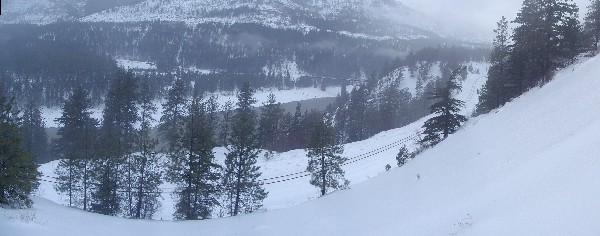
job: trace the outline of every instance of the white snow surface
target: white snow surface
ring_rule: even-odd
[[[384,172],[384,163],[393,164],[397,147],[345,166],[346,175],[353,183],[350,189],[337,191],[321,198],[292,205],[284,198],[310,191],[308,198],[316,197],[316,189],[309,190],[308,179],[304,178],[268,186],[269,197],[265,202],[265,210],[242,216],[190,222],[132,220],[98,215],[62,206],[40,197],[34,197],[33,210],[14,210],[0,209],[0,229],[10,235],[186,235],[202,233],[209,235],[598,235],[600,231],[600,185],[594,184],[600,177],[599,145],[597,135],[600,131],[600,111],[597,105],[600,100],[600,57],[595,57],[560,71],[555,79],[540,89],[534,89],[501,108],[470,120],[456,133],[435,147],[425,151],[403,167]],[[346,155],[350,157],[402,140],[419,129],[421,123],[417,122],[406,127],[385,132],[365,141],[346,145]],[[294,151],[261,164],[264,176],[301,170],[306,160],[299,151]],[[277,202],[292,206],[279,209]],[[304,159],[298,165],[294,167],[294,159]]]
[[[129,69],[148,70],[156,70],[157,68],[155,64],[153,63],[148,62],[131,60],[123,59],[116,59],[118,66],[126,70]]]

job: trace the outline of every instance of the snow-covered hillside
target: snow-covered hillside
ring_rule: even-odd
[[[63,19],[68,19],[71,14],[81,11],[83,0],[61,0],[57,1],[47,0],[30,0],[26,1],[16,0],[4,0],[2,3],[2,15],[0,15],[0,23],[6,23],[10,24],[17,23],[46,24],[54,22]]]
[[[132,22],[149,21],[184,22],[192,26],[202,23],[215,22],[227,25],[238,23],[253,23],[279,29],[292,29],[306,32],[312,30],[332,30],[341,34],[374,39],[385,37],[408,39],[430,38],[438,27],[436,22],[428,17],[407,7],[397,0],[370,0],[366,1],[348,0],[225,0],[129,0],[120,4],[116,1],[100,4],[90,0],[7,0],[4,12],[0,17],[0,23],[18,23],[47,24],[62,20],[77,20],[85,22]],[[108,5],[101,7],[95,7],[95,5]]]
[[[324,197],[287,208],[271,210],[235,217],[202,221],[173,222],[139,221],[97,215],[63,207],[44,199],[36,198],[34,208],[30,210],[0,210],[0,229],[12,235],[180,235],[203,233],[214,235],[597,235],[600,231],[600,204],[597,199],[600,194],[600,185],[594,184],[600,177],[600,161],[597,155],[600,151],[596,136],[600,131],[600,110],[596,109],[600,96],[600,56],[560,71],[554,80],[542,88],[533,90],[503,107],[488,114],[471,119],[461,130],[434,148],[422,153],[402,168],[397,168],[362,183],[352,185],[351,189],[339,191]],[[359,154],[353,147],[368,151],[405,137],[405,129],[397,129],[377,136],[356,146],[348,145],[347,150]],[[374,163],[381,159],[392,160],[393,151],[376,154],[352,165],[359,165],[354,171],[368,169],[368,163]],[[280,191],[292,194],[305,188],[297,185],[290,185]],[[351,176],[362,175],[347,169],[349,177],[356,182]],[[375,177],[363,174],[363,179]],[[383,169],[382,164],[376,164],[377,168]],[[270,189],[272,195],[277,193]]]
[[[217,22],[226,24],[243,23],[256,23],[274,28],[295,29],[306,31],[323,28],[316,22],[323,21],[341,22],[337,25],[343,25],[347,16],[355,18],[354,24],[360,24],[355,20],[364,17],[369,22],[373,20],[381,20],[392,23],[388,27],[405,32],[404,37],[414,38],[427,37],[412,30],[406,26],[412,26],[430,31],[436,27],[434,21],[394,0],[383,1],[379,0],[360,1],[352,0],[315,0],[311,1],[299,0],[246,0],[242,1],[236,0],[148,0],[141,3],[101,12],[85,17],[82,21],[121,22],[152,21],[156,20],[185,22],[191,25],[209,22]]]

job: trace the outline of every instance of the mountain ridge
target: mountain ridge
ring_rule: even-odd
[[[408,39],[429,38],[436,34],[437,23],[424,15],[413,10],[396,0],[370,0],[366,1],[348,0],[313,0],[309,1],[291,0],[229,0],[225,1],[211,0],[130,0],[120,3],[116,1],[105,3],[103,7],[90,7],[98,4],[99,1],[83,0],[36,0],[32,1],[12,0],[7,2],[5,14],[0,17],[0,23],[11,24],[17,23],[36,24],[40,25],[53,23],[58,21],[111,22],[115,23],[149,21],[186,22],[190,27],[201,23],[214,22],[229,24],[242,23],[254,23],[274,28],[293,29],[301,31],[320,30],[329,30],[337,32],[348,32],[355,35],[366,35],[374,37],[398,37],[402,39]]]

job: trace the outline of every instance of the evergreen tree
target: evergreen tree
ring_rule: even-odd
[[[155,150],[158,143],[158,139],[151,137],[151,125],[154,120],[153,116],[157,110],[156,106],[152,102],[154,97],[152,91],[150,90],[148,78],[147,77],[142,80],[139,95],[139,99],[138,103],[140,114],[140,127],[137,131],[135,146],[136,154],[132,155],[132,159],[131,176],[132,180],[131,189],[129,189],[132,193],[135,203],[128,211],[130,217],[147,219],[151,219],[153,215],[160,207],[159,197],[161,196],[161,191],[159,187],[162,182],[161,173],[160,159]]]
[[[183,133],[185,125],[184,118],[186,115],[188,103],[187,98],[188,90],[183,79],[177,79],[171,89],[168,91],[167,100],[163,105],[162,103],[164,109],[160,120],[159,129],[161,136],[167,143],[167,151],[166,149],[167,156],[179,156],[184,155],[183,150],[183,143],[181,143]]]
[[[176,158],[171,157],[168,164],[169,168],[166,178],[177,186],[174,194],[177,200],[176,206],[176,210],[174,214],[175,219],[195,220],[210,218],[214,206],[218,205],[217,196],[219,193],[218,183],[220,166],[216,164],[213,150],[216,145],[213,138],[213,130],[211,126],[209,112],[206,107],[209,104],[201,103],[200,99],[195,98],[189,108],[183,139],[187,154]]]
[[[107,215],[117,215],[124,209],[132,209],[133,201],[133,177],[132,173],[133,167],[132,158],[136,133],[135,124],[138,119],[136,78],[132,72],[118,74],[111,84],[106,99],[99,142],[96,146],[98,157],[95,161],[93,169],[93,181],[99,185],[93,190],[92,197],[91,211]],[[130,213],[126,210],[125,214]]]
[[[424,129],[423,134],[426,136],[420,141],[422,145],[430,146],[434,146],[442,140],[448,137],[448,135],[454,133],[467,118],[459,114],[460,108],[464,106],[464,102],[457,99],[452,98],[453,92],[456,90],[460,91],[462,87],[455,81],[465,68],[464,67],[454,71],[448,80],[445,86],[436,90],[429,98],[437,101],[430,107],[431,113],[436,115],[425,122],[423,126]]]
[[[298,102],[295,108],[295,111],[290,124],[288,132],[288,144],[287,146],[290,150],[302,147],[305,143],[302,143],[302,133],[303,129],[302,124],[303,116],[302,118],[301,104],[302,103]]]
[[[410,152],[409,151],[406,146],[407,145],[403,145],[400,149],[396,157],[398,167],[402,167],[404,165],[410,160],[411,156]]]
[[[215,136],[213,140],[217,138],[216,133],[215,131],[219,129],[219,104],[217,100],[219,96],[213,95],[211,95],[205,102],[205,109],[207,114],[207,118],[211,128],[212,132]]]
[[[290,150],[288,146],[288,142],[289,132],[290,131],[293,118],[293,116],[289,111],[282,116],[280,123],[279,131],[277,134],[275,148],[274,150],[281,152]]]
[[[579,20],[579,10],[576,4],[572,3],[564,2],[559,4],[560,11],[563,15],[561,18],[560,22],[556,28],[559,33],[558,53],[559,67],[562,67],[573,63],[577,55],[586,49],[582,26]]]
[[[347,158],[342,157],[343,150],[343,146],[337,144],[335,138],[335,132],[329,121],[322,121],[315,124],[307,149],[307,157],[309,158],[307,171],[311,173],[311,177],[310,184],[311,184],[319,188],[321,192],[321,196],[325,195],[329,189],[337,189],[348,185],[349,181],[344,178],[345,171],[340,167],[347,161]]]
[[[336,99],[336,106],[337,108],[335,112],[334,123],[334,127],[336,131],[337,140],[341,143],[345,143],[348,139],[347,134],[347,104],[350,98],[345,85],[343,85],[340,93]]]
[[[4,95],[4,89],[0,85],[0,135],[0,164],[0,206],[5,206],[15,208],[31,207],[32,202],[28,195],[37,188],[40,174],[37,170],[37,166],[33,161],[30,155],[24,150],[18,128],[13,114],[11,114],[12,110],[12,102],[7,99]]]
[[[309,112],[307,109],[302,117],[301,123],[302,131],[300,136],[301,142],[302,143],[301,147],[304,148],[308,147],[310,140],[311,137],[317,124],[322,122],[324,118],[324,113],[316,109],[311,109]]]
[[[553,71],[571,61],[574,54],[569,52],[573,45],[579,45],[576,27],[579,25],[577,18],[578,10],[577,6],[568,0],[524,0],[522,8],[515,21],[519,26],[514,29],[513,38],[511,71],[518,82],[518,94],[522,94],[525,90],[542,83],[546,83],[553,77]]]
[[[279,136],[281,119],[282,119],[284,111],[280,103],[277,103],[274,94],[270,94],[268,97],[268,101],[265,103],[261,109],[261,112],[258,129],[258,135],[260,146],[264,149],[269,150],[265,156],[269,159],[272,155],[272,151],[275,149],[275,145]]]
[[[255,128],[256,124],[256,113],[252,110],[252,106],[256,101],[253,97],[253,91],[248,83],[244,83],[238,94],[238,102],[236,112],[233,118],[231,136],[229,142],[228,152],[226,156],[223,183],[223,190],[226,198],[224,204],[230,215],[234,216],[240,213],[249,213],[261,207],[262,201],[268,194],[257,180],[261,176],[260,167],[256,165],[257,157],[260,151]]]
[[[365,86],[360,86],[353,89],[350,95],[350,99],[348,107],[348,117],[347,126],[348,138],[350,142],[362,140],[368,138],[369,134],[367,128],[367,98],[368,94]]]
[[[91,103],[88,94],[80,87],[75,89],[64,104],[62,116],[56,119],[59,125],[58,134],[59,138],[53,143],[60,158],[55,174],[57,175],[57,181],[55,188],[59,193],[67,195],[69,200],[69,206],[75,206],[87,211],[90,203],[90,191],[92,187],[90,181],[90,171],[93,154],[93,145],[97,132],[97,128],[98,120],[91,118],[92,111],[90,111]]]
[[[47,142],[47,135],[45,129],[45,122],[43,121],[41,109],[35,100],[31,99],[26,105],[21,118],[21,125],[20,129],[23,140],[24,147],[31,155],[34,161],[41,163],[47,160],[48,147]]]
[[[585,31],[588,36],[591,40],[593,45],[593,49],[596,51],[598,50],[598,44],[600,41],[600,0],[591,0],[591,4],[588,7],[588,11],[585,18]]]
[[[381,130],[377,130],[379,131],[388,130],[400,127],[400,125],[407,121],[407,118],[401,117],[401,111],[407,109],[408,102],[411,98],[411,95],[408,91],[399,89],[399,85],[397,80],[395,80],[387,86],[383,91],[381,96],[379,100],[379,111],[377,116],[380,118],[381,126]]]
[[[508,73],[509,67],[508,62],[510,50],[509,47],[508,23],[505,17],[504,17],[497,23],[498,28],[493,31],[497,34],[493,43],[494,47],[490,56],[490,62],[491,66],[487,74],[488,79],[480,92],[480,96],[476,111],[479,114],[483,114],[501,106],[507,102],[509,98],[513,97],[515,95],[509,93],[509,88],[514,86],[509,79]]]
[[[226,146],[229,144],[227,144],[231,130],[231,121],[233,114],[233,102],[229,101],[227,101],[222,107],[222,121],[220,127],[219,135],[220,145],[222,146]]]

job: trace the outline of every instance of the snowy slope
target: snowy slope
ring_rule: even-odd
[[[25,1],[19,0],[2,0],[2,15],[0,15],[0,23],[19,23],[42,24],[48,24],[63,19],[68,19],[74,13],[82,11],[82,5],[84,0],[29,0]]]
[[[186,235],[204,232],[210,235],[598,235],[600,231],[600,204],[598,198],[600,187],[596,182],[600,177],[600,162],[597,155],[600,151],[596,136],[600,131],[600,111],[596,108],[600,97],[600,58],[596,57],[558,73],[556,79],[541,89],[535,89],[490,114],[475,118],[468,122],[463,129],[434,148],[423,153],[403,167],[325,197],[296,206],[236,217],[194,222],[172,222],[136,221],[96,215],[62,207],[43,199],[35,198],[34,209],[24,211],[0,210],[0,229],[13,235]],[[384,144],[376,136],[369,144],[363,144],[366,149]],[[26,219],[33,215],[35,220],[20,220],[21,215]]]

